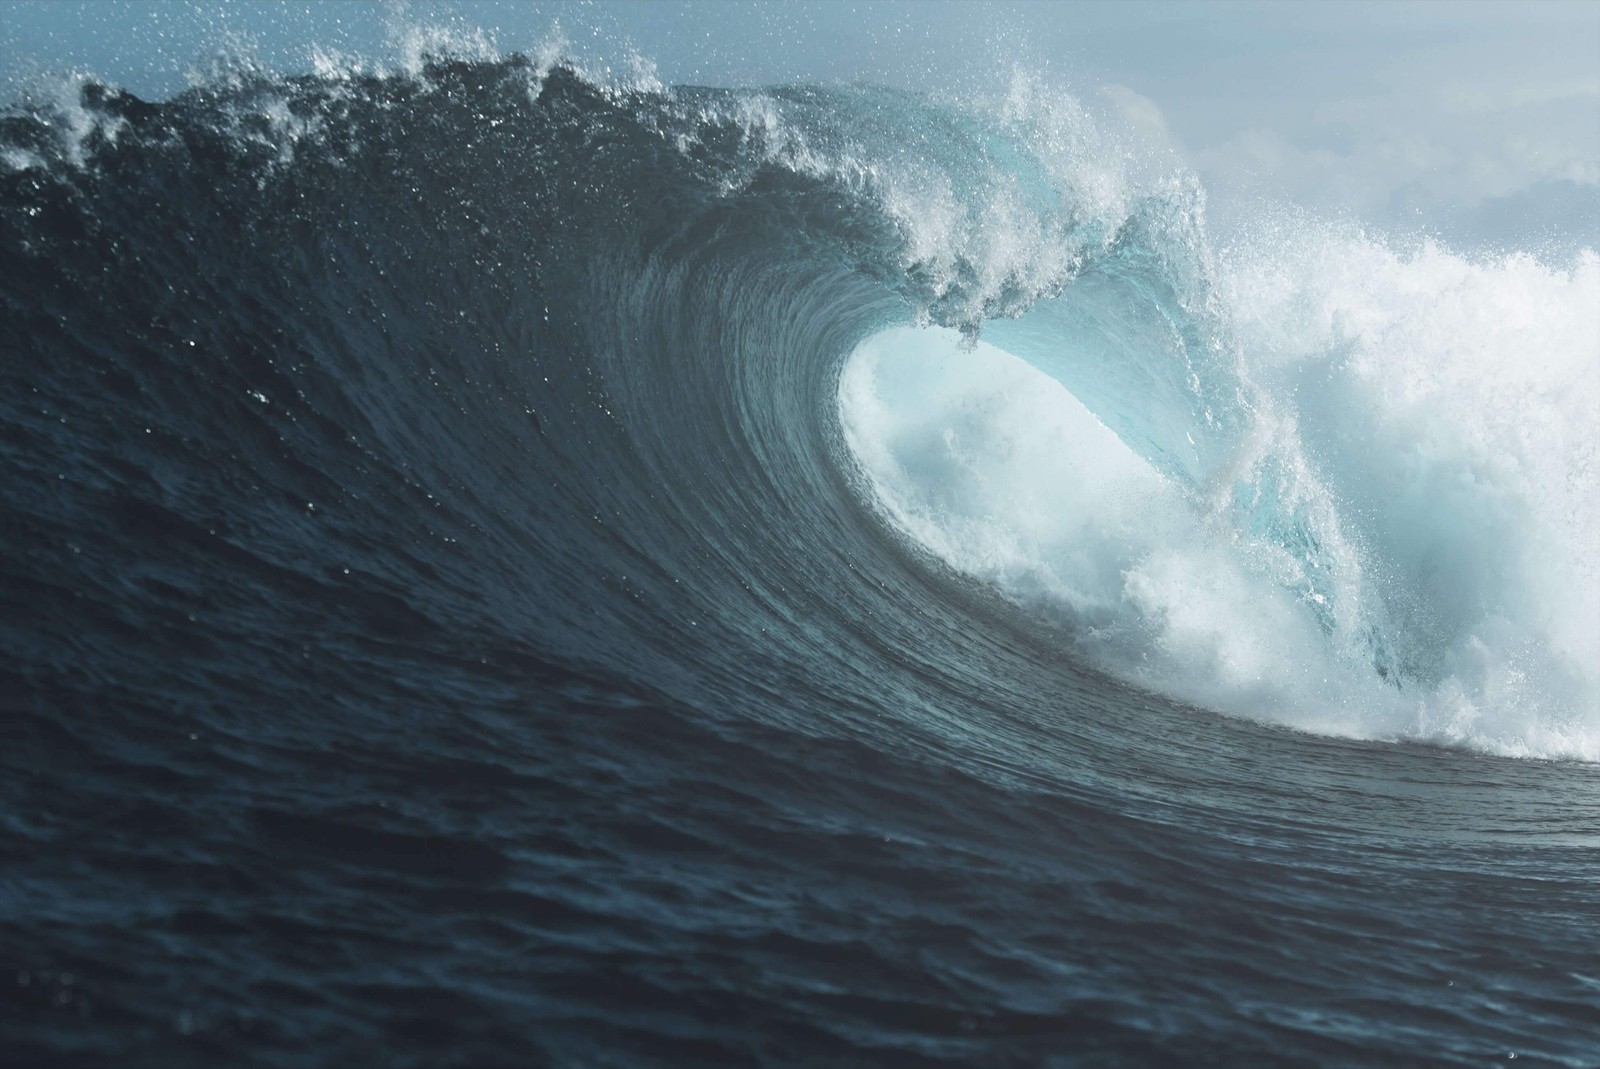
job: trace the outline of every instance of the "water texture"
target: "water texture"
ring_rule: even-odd
[[[0,967],[0,1059],[10,1064],[1069,1065],[1600,1065],[1600,588],[1594,428],[1600,415],[1600,258],[1466,257],[1275,215],[1218,246],[1194,178],[1026,76],[965,104],[870,88],[668,89],[640,70],[602,79],[552,56],[419,56],[404,70],[326,66],[301,78],[232,71],[157,104],[83,77],[10,106],[0,124]]]

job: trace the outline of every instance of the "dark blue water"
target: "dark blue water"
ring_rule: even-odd
[[[960,328],[1026,307],[1025,293],[932,281],[905,263],[903,230],[847,179],[811,172],[733,119],[731,96],[684,89],[673,105],[513,60],[435,65],[416,77],[242,81],[151,105],[86,82],[69,113],[16,107],[0,123],[11,162],[0,182],[0,1060],[7,1064],[270,1065],[1379,1065],[1600,1065],[1600,777],[1591,765],[1308,735],[1184,707],[1104,678],[1070,654],[1071,637],[908,545],[865,498],[837,426],[837,374],[860,340],[920,315]],[[920,105],[865,92],[830,102],[860,126]]]

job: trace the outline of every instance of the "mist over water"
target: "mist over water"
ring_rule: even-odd
[[[947,76],[689,78],[777,48],[803,74],[835,9],[687,9],[724,26],[703,54],[662,30],[663,56],[645,48],[654,9],[568,8],[513,48],[483,20],[413,10],[333,31],[287,62],[276,21],[192,70],[182,91],[129,92],[107,71],[27,75],[0,122],[0,612],[3,773],[0,777],[0,1047],[31,1063],[183,1064],[1374,1065],[1592,1064],[1599,906],[1591,863],[1600,813],[1600,486],[1600,257],[1573,231],[1507,246],[1373,225],[1243,188],[1136,91],[994,52],[1044,10],[1019,6]],[[906,71],[970,15],[864,13],[860,37]],[[172,42],[141,76],[158,83],[183,49]]]

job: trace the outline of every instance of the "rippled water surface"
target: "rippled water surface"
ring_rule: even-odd
[[[1298,260],[1210,249],[1192,180],[1079,182],[1101,136],[1047,106],[997,119],[880,90],[620,88],[516,58],[432,64],[411,74],[234,79],[153,105],[85,80],[61,101],[13,107],[0,121],[0,704],[0,1059],[14,1064],[1089,1065],[1593,1065],[1600,1061],[1600,805],[1593,651],[1595,486],[1580,475],[1597,263],[1476,262],[1334,239]],[[1548,382],[1518,381],[1497,362],[1434,375],[1431,346],[1486,292],[1539,309],[1483,343],[1541,345]]]

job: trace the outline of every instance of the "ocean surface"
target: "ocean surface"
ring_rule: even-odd
[[[1193,176],[1064,94],[1019,74],[987,100],[939,100],[872,87],[668,88],[640,70],[590,73],[555,56],[479,55],[373,71],[331,61],[301,77],[234,69],[156,103],[84,76],[20,97],[0,115],[0,1063],[21,1065],[1076,1066],[1600,1066],[1600,256],[1461,252],[1425,239],[1382,238],[1281,210],[1218,240]]]

